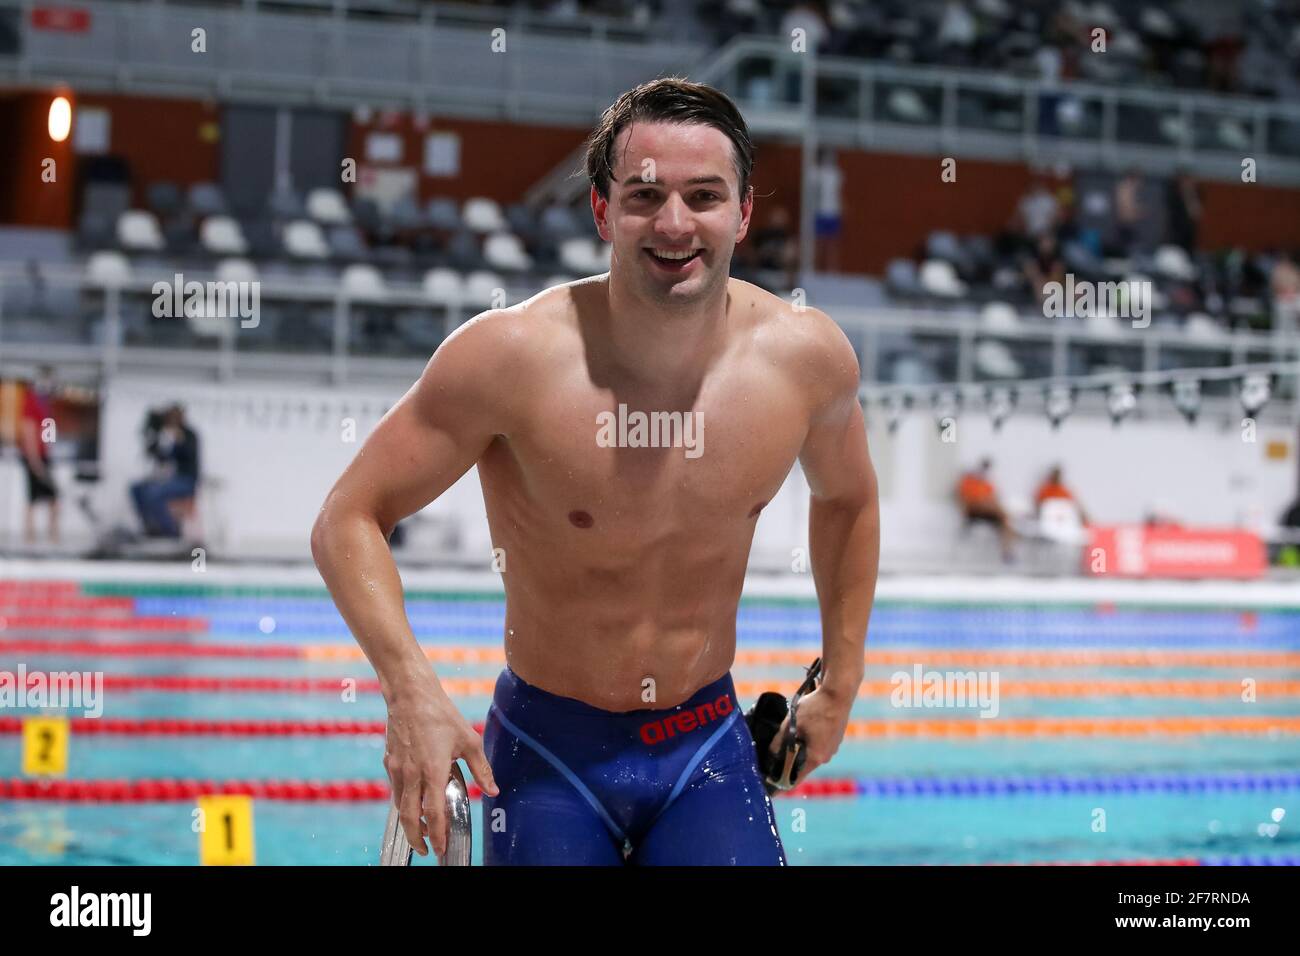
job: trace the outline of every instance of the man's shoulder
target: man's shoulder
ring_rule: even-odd
[[[548,288],[514,305],[485,311],[476,315],[453,332],[446,344],[456,341],[461,351],[489,348],[503,355],[528,354],[554,340],[562,328],[573,326],[574,301],[589,280],[574,282]]]
[[[749,283],[733,280],[733,288],[741,301],[741,306],[752,314],[756,341],[778,364],[790,368],[810,381],[821,382],[851,379],[856,384],[859,374],[856,354],[840,326],[825,312],[797,301],[789,301]]]

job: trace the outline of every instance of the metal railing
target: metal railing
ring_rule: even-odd
[[[31,22],[32,0],[0,0],[0,11],[18,12],[19,51],[0,57],[0,83],[24,85],[72,84],[76,87],[286,104],[387,107],[465,116],[499,116],[527,123],[588,123],[624,89],[672,70],[718,85],[736,97],[757,134],[795,140],[807,124],[799,102],[799,74],[812,54],[794,54],[780,37],[738,37],[716,52],[703,43],[655,42],[638,26],[587,16],[564,22],[519,11],[385,0],[180,5],[82,0],[91,17],[86,32],[39,31]],[[1077,166],[1138,167],[1156,173],[1187,166],[1203,177],[1240,180],[1242,159],[1254,159],[1261,182],[1300,184],[1300,106],[1261,99],[1069,81],[1056,84],[980,70],[896,65],[839,57],[814,57],[818,141],[871,149],[1037,162],[1068,161]],[[192,52],[191,31],[201,25],[207,32],[207,52]]]
[[[24,86],[68,83],[77,89],[100,89],[285,105],[306,104],[345,109],[361,106],[386,107],[456,116],[505,116],[521,122],[586,121],[622,90],[671,69],[687,69],[708,51],[701,45],[649,41],[644,34],[608,19],[587,18],[565,25],[519,11],[427,4],[407,18],[362,19],[348,16],[342,4],[326,15],[252,3],[238,6],[139,4],[86,0],[78,5],[92,14],[82,32],[39,30],[30,21],[31,0],[0,0],[0,11],[19,10],[20,47],[16,55],[0,55],[0,82]],[[193,51],[191,30],[204,28],[206,51]]]
[[[126,371],[207,376],[217,381],[296,378],[344,383],[412,381],[420,372],[439,340],[484,307],[481,303],[433,301],[420,286],[389,282],[380,295],[356,295],[336,281],[272,278],[258,280],[262,311],[280,310],[281,339],[268,342],[261,320],[247,328],[237,316],[217,322],[218,333],[200,337],[183,316],[145,324],[135,321],[149,313],[155,282],[172,284],[174,269],[136,270],[122,282],[97,282],[74,266],[43,268],[39,280],[46,298],[63,306],[31,308],[33,273],[18,265],[0,265],[0,364],[29,365],[44,361],[93,366],[106,374]],[[866,390],[889,386],[925,387],[945,383],[973,385],[1062,378],[1100,372],[1129,373],[1133,378],[1178,369],[1214,369],[1268,362],[1300,362],[1300,335],[1225,329],[1192,335],[1158,317],[1146,328],[1024,316],[1014,325],[989,326],[975,312],[916,309],[836,307],[830,310],[857,353]],[[418,349],[390,345],[379,354],[359,335],[364,322],[376,316],[403,317],[422,326],[427,344]],[[309,312],[328,317],[328,334],[313,347],[289,349],[297,329],[307,330]],[[988,374],[981,352],[991,346],[1005,350],[1015,364],[1015,374]],[[536,292],[534,284],[514,284],[502,290],[505,303],[514,304]],[[1293,379],[1280,387],[1277,398],[1293,404],[1300,420],[1300,398]],[[209,282],[215,276],[187,269],[185,281]],[[42,331],[41,341],[24,341],[15,330]]]

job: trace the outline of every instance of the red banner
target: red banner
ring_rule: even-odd
[[[64,7],[37,7],[32,10],[32,25],[35,29],[66,32],[87,32],[90,26],[90,11],[83,9]]]
[[[1151,578],[1254,578],[1262,576],[1266,569],[1266,554],[1263,542],[1254,534],[1243,530],[1195,529],[1126,525],[1090,528],[1092,535],[1090,545],[1084,552],[1084,572],[1099,576]]]

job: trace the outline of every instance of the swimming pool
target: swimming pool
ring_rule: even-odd
[[[972,605],[881,596],[872,618],[866,680],[841,751],[803,790],[775,802],[783,839],[793,864],[995,864],[1113,862],[1294,863],[1300,855],[1300,808],[1300,613],[1290,609],[1204,610],[1089,603]],[[104,716],[73,720],[66,777],[59,783],[36,783],[21,774],[20,720],[34,711],[0,706],[0,864],[197,864],[198,840],[192,826],[197,791],[252,790],[258,864],[375,864],[387,809],[381,761],[384,708],[372,676],[322,586],[265,583],[270,577],[247,572],[203,585],[167,578],[60,577],[0,582],[0,671],[90,671],[104,674]],[[468,719],[481,723],[499,667],[504,607],[496,589],[413,588],[407,585],[411,624]],[[745,707],[767,686],[792,687],[819,648],[816,603],[804,598],[754,596],[741,605],[736,681]],[[980,676],[997,695],[982,702],[943,694],[903,693],[900,676]],[[476,861],[481,858],[480,803],[475,799]]]

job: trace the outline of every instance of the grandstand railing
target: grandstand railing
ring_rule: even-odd
[[[586,122],[623,89],[671,69],[686,70],[707,52],[703,46],[649,41],[637,29],[603,17],[562,23],[517,11],[438,4],[420,4],[417,16],[364,19],[350,16],[345,4],[321,10],[251,3],[236,6],[147,4],[84,0],[77,5],[92,14],[85,31],[44,31],[32,25],[32,0],[0,0],[0,16],[18,14],[19,51],[0,57],[0,83],[22,85],[66,83],[77,89],[98,89],[288,105],[308,104],[346,109],[358,106],[433,111],[447,115],[507,117],[522,122]],[[206,53],[191,52],[191,31],[199,26],[206,30]],[[494,30],[504,29],[504,53],[493,52]]]
[[[85,32],[39,30],[32,25],[33,0],[0,0],[0,16],[17,17],[19,51],[0,55],[0,83],[26,85],[64,82],[82,88],[347,108],[361,105],[469,116],[491,115],[526,122],[590,122],[621,90],[673,70],[720,86],[738,98],[754,128],[763,135],[795,138],[806,124],[797,100],[804,59],[779,37],[737,37],[715,53],[702,44],[655,42],[649,32],[624,21],[585,16],[564,22],[522,11],[393,0],[279,0],[275,3],[184,5],[81,0],[92,16]],[[1160,173],[1184,166],[1207,178],[1240,179],[1242,158],[1255,159],[1260,182],[1300,184],[1300,105],[1251,98],[1071,82],[1049,85],[1031,79],[969,69],[905,66],[821,56],[816,61],[818,140],[878,150],[1138,168]],[[1066,100],[1078,125],[1063,130],[1044,119]],[[901,92],[921,111],[910,120],[901,119],[888,105]],[[207,29],[207,53],[191,53],[189,32],[198,25]],[[491,52],[492,30],[505,28],[506,55]]]
[[[254,330],[242,328],[239,317],[225,318],[219,334],[197,339],[191,336],[173,345],[127,342],[127,311],[139,316],[149,310],[155,281],[171,282],[173,275],[139,270],[126,282],[105,284],[93,280],[76,267],[47,267],[41,270],[41,284],[47,292],[60,290],[75,296],[78,315],[58,315],[54,321],[13,304],[30,297],[32,276],[24,266],[0,265],[0,360],[6,367],[52,362],[91,366],[108,375],[125,371],[208,377],[215,381],[268,378],[329,381],[337,385],[415,380],[434,348],[410,357],[359,349],[355,338],[362,316],[384,311],[426,321],[440,339],[483,308],[469,302],[434,303],[418,285],[389,283],[381,296],[357,297],[332,280],[260,279],[259,296],[262,307],[292,305],[326,311],[331,317],[329,346],[312,351],[291,351],[254,345]],[[989,327],[976,312],[846,306],[831,310],[859,357],[865,394],[889,386],[925,388],[937,384],[1005,384],[1020,380],[1060,379],[1097,370],[1137,376],[1181,369],[1208,369],[1282,362],[1300,364],[1300,334],[1225,329],[1195,336],[1156,317],[1146,328],[1134,328],[1119,319],[1106,328],[1080,320],[1025,316],[1015,327]],[[981,369],[979,348],[997,342],[1024,366],[1020,376],[991,376]],[[1293,376],[1279,383],[1272,411],[1290,406],[1289,415],[1300,422],[1300,393]],[[533,285],[505,288],[505,302],[516,303],[537,291]],[[35,324],[45,332],[38,343],[13,334],[15,326]],[[186,270],[185,280],[207,282],[215,276]],[[100,336],[92,340],[86,329],[98,324]],[[185,327],[187,318],[165,319]]]
[[[1075,166],[1136,167],[1159,173],[1185,167],[1205,177],[1241,180],[1243,158],[1255,159],[1258,181],[1300,183],[1300,105],[1243,97],[1115,86],[1069,81],[1053,84],[985,71],[939,67],[908,67],[836,57],[816,57],[818,137],[823,142],[870,149],[939,154],[952,149],[964,156],[1044,162],[1066,161]],[[755,131],[787,134],[803,127],[803,111],[798,99],[805,54],[795,54],[780,39],[743,37],[728,43],[698,78],[723,88],[738,101]],[[909,90],[926,114],[908,122],[889,112],[889,96]],[[1065,100],[1074,103],[1079,125],[1066,131],[1045,115]]]

